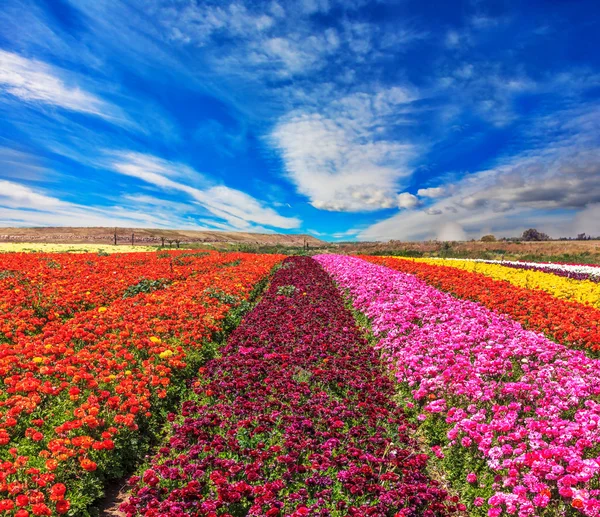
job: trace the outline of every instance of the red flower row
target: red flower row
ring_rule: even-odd
[[[541,332],[560,343],[588,349],[595,352],[600,351],[600,311],[590,306],[557,298],[546,292],[538,290],[530,290],[513,285],[506,281],[494,280],[482,274],[469,272],[455,268],[441,265],[431,265],[423,263],[386,257],[375,257],[361,256],[362,259],[406,273],[413,274],[435,287],[459,297],[477,302],[492,310],[509,316],[520,323],[526,328]]]
[[[66,512],[69,507],[80,510],[97,496],[102,479],[108,476],[118,476],[137,456],[152,430],[163,421],[168,407],[172,406],[186,379],[190,377],[203,359],[204,346],[221,327],[228,310],[247,298],[258,281],[265,276],[282,257],[244,254],[211,254],[189,257],[190,274],[187,280],[173,282],[168,288],[118,300],[111,305],[79,313],[64,323],[54,322],[45,326],[42,335],[20,337],[14,344],[0,344],[0,376],[5,383],[0,393],[0,507],[17,512],[22,517],[28,512],[38,515]],[[52,498],[57,483],[66,485],[66,490],[60,499]]]

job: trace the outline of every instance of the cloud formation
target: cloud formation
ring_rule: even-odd
[[[371,94],[359,93],[330,102],[322,114],[297,112],[282,119],[271,133],[271,140],[282,155],[287,176],[314,207],[322,210],[355,212],[379,210],[395,206],[399,181],[410,173],[408,163],[415,153],[414,146],[410,143],[388,140],[384,134],[377,135],[376,127],[398,110],[404,109],[415,98],[406,89],[396,87]]]
[[[277,228],[290,229],[299,227],[301,222],[298,218],[281,216],[274,209],[264,206],[261,202],[244,192],[221,185],[212,185],[207,178],[184,164],[172,162],[149,155],[132,152],[114,151],[109,153],[110,157],[106,162],[105,166],[120,174],[136,178],[168,192],[180,192],[185,194],[218,218],[225,220],[231,227],[246,231],[253,229],[253,223]],[[197,187],[202,184],[202,188]]]
[[[8,94],[28,103],[38,103],[57,107],[67,110],[79,112],[106,119],[113,122],[122,123],[126,121],[120,109],[108,102],[93,94],[82,89],[77,84],[69,85],[59,76],[64,73],[40,61],[25,58],[17,54],[0,49],[0,89]]]

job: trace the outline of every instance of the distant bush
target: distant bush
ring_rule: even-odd
[[[496,242],[497,240],[495,236],[491,234],[486,235],[482,236],[480,240],[483,242]]]
[[[523,232],[522,237],[522,241],[546,241],[551,240],[549,236],[544,233],[532,228],[527,230]]]

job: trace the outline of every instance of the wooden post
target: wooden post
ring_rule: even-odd
[[[115,228],[114,231],[114,245],[117,245],[117,228]]]
[[[131,240],[131,244],[133,247],[134,243],[134,233],[132,233]]]

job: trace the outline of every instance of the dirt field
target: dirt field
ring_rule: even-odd
[[[561,259],[565,262],[569,261],[600,262],[600,240],[595,240],[585,241],[503,242],[485,242],[475,241],[446,243],[434,241],[422,242],[411,242],[391,241],[387,243],[346,243],[340,244],[340,252],[348,253],[383,254],[409,254],[432,256],[447,256],[481,258],[514,258],[538,260],[547,259]]]
[[[312,248],[327,244],[311,236],[306,235],[264,234],[237,232],[211,232],[183,230],[148,229],[130,228],[117,228],[117,244],[132,244],[132,233],[134,245],[161,245],[163,237],[167,246],[170,240],[174,246],[177,239],[182,243],[243,244],[264,246],[266,245],[303,246],[306,241]],[[55,243],[66,243],[113,244],[115,229],[103,227],[91,228],[63,227],[45,227],[41,228],[0,228],[0,242]]]

